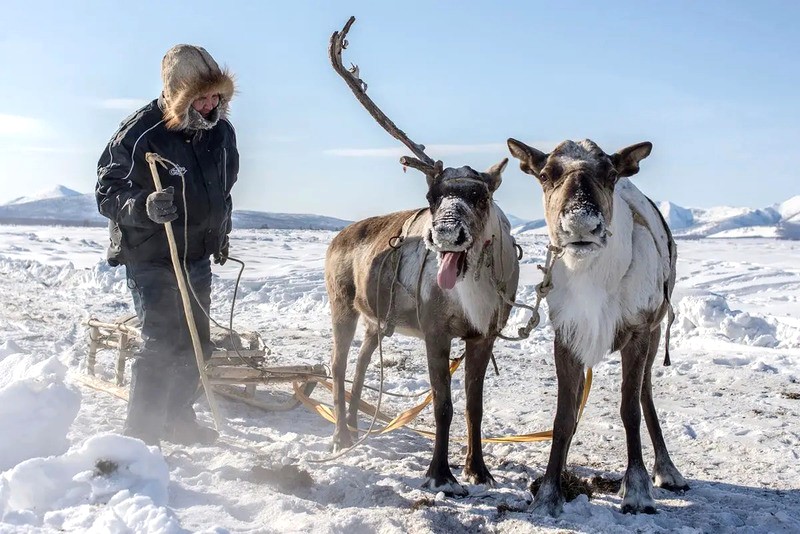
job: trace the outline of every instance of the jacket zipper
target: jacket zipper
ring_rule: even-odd
[[[227,148],[223,147],[223,186],[224,184],[223,193],[223,197],[227,191]]]

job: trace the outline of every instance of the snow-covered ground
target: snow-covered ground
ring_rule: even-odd
[[[123,401],[77,384],[87,346],[83,322],[89,315],[110,319],[130,311],[123,269],[110,269],[103,261],[106,232],[101,228],[0,226],[0,532],[76,531],[81,532],[499,532],[800,532],[800,242],[765,239],[703,239],[679,241],[679,278],[675,301],[678,314],[672,333],[672,366],[654,369],[657,402],[666,439],[676,464],[692,485],[683,496],[656,489],[659,514],[631,516],[619,513],[620,496],[600,493],[572,501],[557,519],[529,515],[529,483],[544,472],[550,443],[485,445],[487,462],[499,484],[498,488],[470,487],[469,498],[442,498],[419,488],[432,451],[430,441],[406,430],[371,439],[348,455],[328,463],[312,462],[327,456],[333,426],[302,407],[289,412],[265,413],[238,403],[221,401],[228,428],[215,446],[155,449],[119,435],[126,409]],[[236,326],[259,331],[272,348],[275,365],[328,362],[331,342],[322,270],[324,251],[334,232],[293,230],[241,230],[233,233],[231,252],[247,262],[236,310]],[[495,351],[501,375],[488,375],[483,429],[488,436],[525,433],[549,428],[554,414],[556,384],[551,352],[552,332],[546,321],[526,342],[499,342]],[[569,467],[581,476],[620,477],[625,467],[625,435],[618,415],[620,367],[616,354],[596,368],[594,387],[571,449]],[[396,335],[385,343],[385,389],[399,393],[424,392],[428,383],[422,344]],[[517,235],[525,252],[520,298],[531,302],[545,243],[542,235],[525,232]],[[213,269],[214,316],[226,318],[236,271],[232,263]],[[463,463],[463,450],[457,438],[465,433],[462,371],[453,378],[455,410],[451,464]],[[416,401],[384,396],[384,410],[396,413]],[[110,373],[114,355],[104,352],[99,363]],[[433,427],[429,408],[419,417],[418,426]],[[211,422],[207,404],[198,403],[201,419]],[[367,382],[377,385],[378,369],[373,364]],[[518,311],[508,331],[528,318]],[[319,400],[330,400],[322,391],[314,391]]]

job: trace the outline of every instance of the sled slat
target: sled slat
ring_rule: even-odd
[[[99,391],[106,392],[126,401],[129,401],[128,389],[125,387],[121,387],[113,384],[96,376],[76,373],[70,376],[87,386]]]

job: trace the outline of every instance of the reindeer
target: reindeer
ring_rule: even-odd
[[[688,484],[670,459],[653,402],[651,373],[661,334],[661,322],[668,310],[672,319],[670,300],[675,281],[677,250],[669,230],[655,205],[627,179],[639,171],[639,162],[650,154],[653,145],[648,142],[633,145],[608,156],[591,140],[562,142],[548,155],[514,139],[508,139],[508,147],[523,171],[536,177],[542,186],[544,207],[551,243],[562,250],[563,256],[554,266],[552,273],[553,288],[547,297],[550,318],[555,331],[554,352],[558,384],[558,397],[550,456],[543,482],[534,500],[534,511],[558,516],[564,503],[560,481],[577,421],[578,405],[584,386],[584,367],[594,367],[611,351],[621,351],[622,367],[621,415],[626,433],[628,464],[622,483],[622,512],[655,513],[652,485],[643,461],[640,434],[642,408],[655,452],[653,482],[657,486],[675,491],[688,490]]]
[[[347,83],[359,101],[389,134],[402,142],[416,157],[401,157],[401,164],[421,171],[428,177],[427,208],[390,214],[358,221],[341,231],[330,243],[326,256],[325,277],[330,304],[334,344],[332,358],[333,393],[336,423],[333,439],[334,451],[353,446],[352,427],[357,435],[357,414],[366,368],[381,338],[395,331],[423,339],[425,343],[436,425],[434,450],[424,487],[450,495],[465,495],[469,492],[454,478],[448,463],[449,432],[452,416],[449,359],[453,339],[465,340],[465,377],[468,447],[463,475],[472,483],[494,485],[494,479],[485,465],[481,445],[482,406],[484,377],[496,337],[506,322],[511,308],[504,302],[515,298],[519,268],[509,222],[492,197],[501,183],[501,174],[508,162],[506,158],[483,173],[468,167],[444,168],[441,161],[434,162],[423,149],[392,123],[364,92],[365,84],[342,66],[341,54],[352,19],[331,37],[329,54],[334,69]],[[359,352],[348,414],[345,405],[345,377],[348,353],[360,316],[365,324],[364,338]]]

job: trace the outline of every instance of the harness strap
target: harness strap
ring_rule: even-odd
[[[648,197],[646,197],[657,214],[662,224],[667,236],[667,244],[671,273],[664,282],[663,291],[665,301],[667,305],[667,325],[665,335],[665,358],[663,364],[665,366],[671,366],[669,350],[669,345],[671,334],[671,330],[675,317],[674,308],[671,301],[671,296],[675,281],[671,279],[674,272],[674,263],[676,260],[674,253],[676,246],[672,233],[663,215],[654,202]],[[637,212],[633,210],[634,216],[634,222],[638,222],[637,217],[643,222],[641,224],[647,228],[656,243],[655,237],[649,226],[641,215]]]

